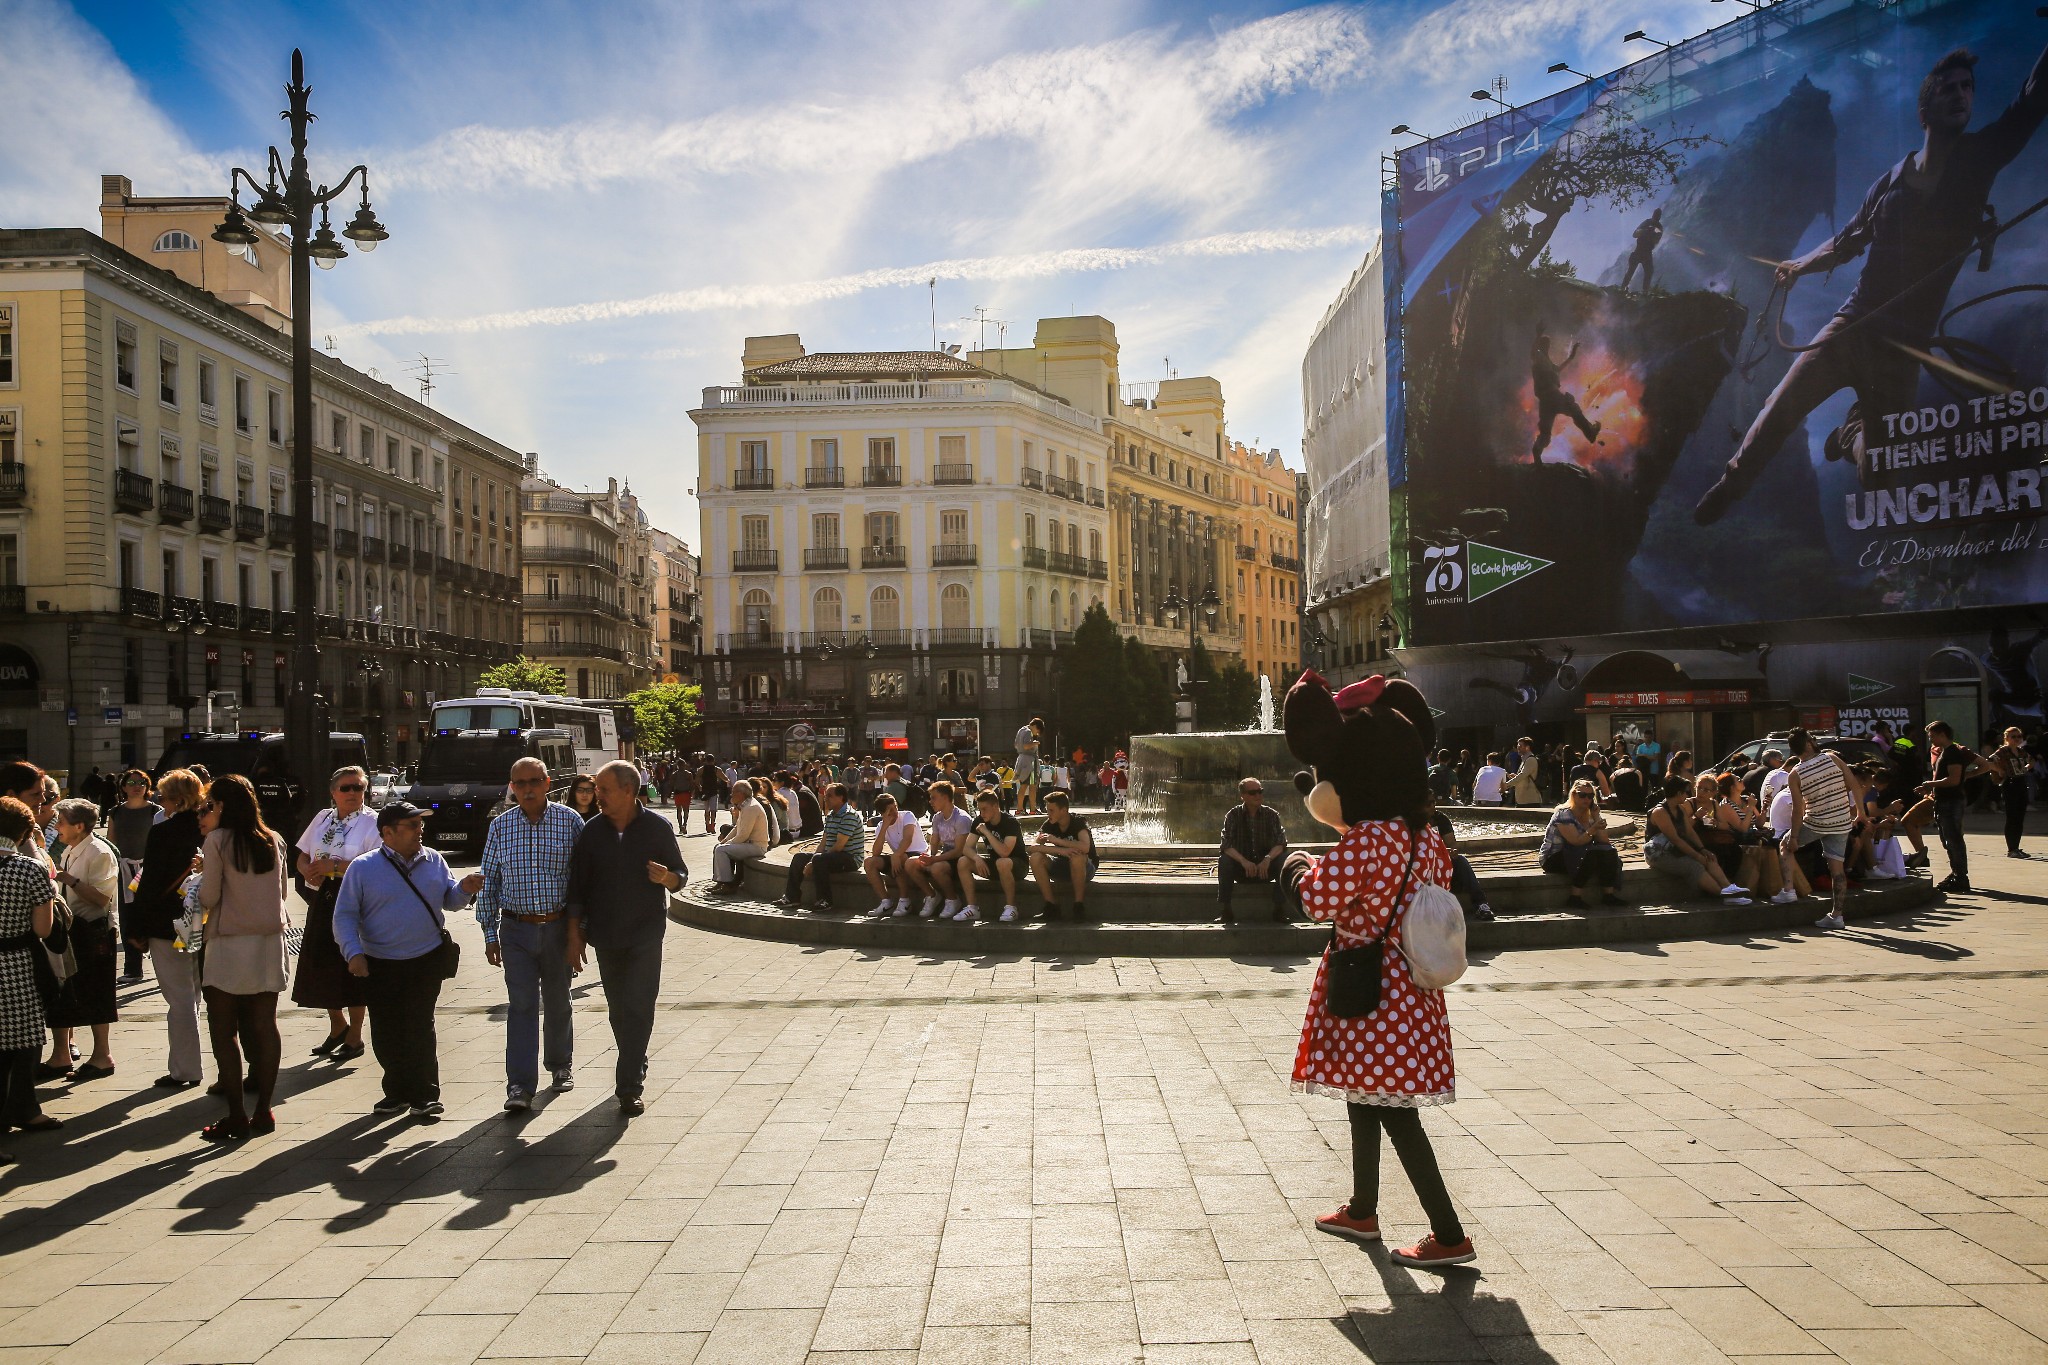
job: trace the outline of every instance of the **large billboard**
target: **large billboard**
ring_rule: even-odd
[[[2015,0],[1787,0],[1655,58],[1401,153],[1387,194],[1388,286],[1402,326],[1390,336],[1390,472],[1407,519],[1409,640],[1422,645],[2048,602],[2048,131],[2048,19]]]

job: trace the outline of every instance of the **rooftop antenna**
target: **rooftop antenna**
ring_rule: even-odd
[[[414,374],[420,393],[420,400],[423,405],[427,403],[436,386],[434,382],[437,374],[456,373],[448,368],[449,362],[444,359],[431,357],[421,352],[417,361],[406,368]]]
[[[936,321],[936,277],[931,277],[928,281],[932,338],[931,349],[936,353],[939,349]]]
[[[990,318],[988,305],[978,305],[973,306],[972,314],[961,317],[960,322],[974,322],[978,328],[978,350],[986,352],[986,327],[992,323],[999,328],[999,348],[1008,324],[1002,320]]]
[[[337,340],[334,334],[329,333],[324,336],[324,349],[330,354],[334,354],[338,353],[338,345]]]

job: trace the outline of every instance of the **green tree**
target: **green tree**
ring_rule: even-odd
[[[1229,661],[1214,682],[1202,690],[1200,723],[1204,729],[1246,729],[1252,724],[1257,705],[1257,682],[1240,660]]]
[[[1189,674],[1193,681],[1204,683],[1213,682],[1217,676],[1212,657],[1204,641],[1198,636],[1193,643],[1189,659]]]
[[[700,722],[701,687],[693,683],[657,683],[630,694],[624,699],[632,708],[638,732],[637,746],[646,753],[678,750]]]
[[[1126,705],[1120,729],[1127,735],[1171,731],[1174,724],[1174,696],[1172,687],[1151,649],[1133,636],[1124,639],[1124,669],[1126,676]]]
[[[1098,603],[1090,606],[1074,633],[1071,647],[1061,652],[1060,698],[1062,726],[1071,746],[1078,745],[1095,757],[1111,753],[1129,732],[1126,723],[1127,676],[1123,646],[1115,626],[1104,607]]]
[[[482,672],[478,679],[478,687],[499,687],[517,691],[532,691],[544,694],[564,695],[567,689],[567,678],[562,670],[529,658],[522,654],[513,661],[494,666]]]

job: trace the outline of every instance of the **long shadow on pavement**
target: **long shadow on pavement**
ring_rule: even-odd
[[[1342,1334],[1357,1345],[1367,1359],[1387,1362],[1406,1361],[1513,1359],[1519,1365],[1558,1365],[1557,1359],[1537,1341],[1534,1328],[1516,1299],[1488,1291],[1483,1264],[1456,1266],[1435,1272],[1410,1271],[1391,1260],[1384,1246],[1361,1247],[1380,1276],[1390,1304],[1385,1309],[1355,1309],[1334,1323]],[[1484,1341],[1516,1340],[1521,1348],[1507,1357],[1489,1354]],[[1418,1289],[1414,1277],[1440,1278],[1442,1287],[1434,1292]]]

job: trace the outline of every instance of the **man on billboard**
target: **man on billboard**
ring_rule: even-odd
[[[1601,425],[1588,420],[1575,397],[1561,388],[1561,370],[1572,363],[1579,351],[1579,343],[1574,339],[1563,362],[1556,361],[1551,354],[1551,340],[1546,328],[1539,327],[1531,352],[1531,377],[1538,408],[1536,436],[1532,446],[1532,461],[1540,463],[1543,453],[1550,443],[1557,418],[1565,415],[1575,424],[1589,443],[1598,444]]]
[[[1857,284],[1836,314],[1795,358],[1753,422],[1719,481],[1702,496],[1693,515],[1700,525],[1714,524],[1744,495],[1786,440],[1820,404],[1846,387],[1857,394],[1846,421],[1827,437],[1824,449],[1830,460],[1850,459],[1865,473],[1865,427],[1914,405],[1919,367],[1964,260],[1980,243],[1994,179],[2018,156],[2048,113],[2048,49],[2041,54],[2017,96],[1996,119],[1974,133],[1967,131],[1974,107],[1976,55],[1960,47],[1939,59],[1923,80],[1917,100],[1924,144],[1875,181],[1856,215],[1825,244],[1776,268],[1777,287],[1787,289],[1802,275],[1827,271],[1869,252]]]
[[[1663,235],[1662,210],[1660,206],[1633,231],[1634,245],[1620,288],[1625,292],[1639,268],[1643,279],[1642,292],[1646,295],[1651,291],[1654,268],[1653,254]]]

